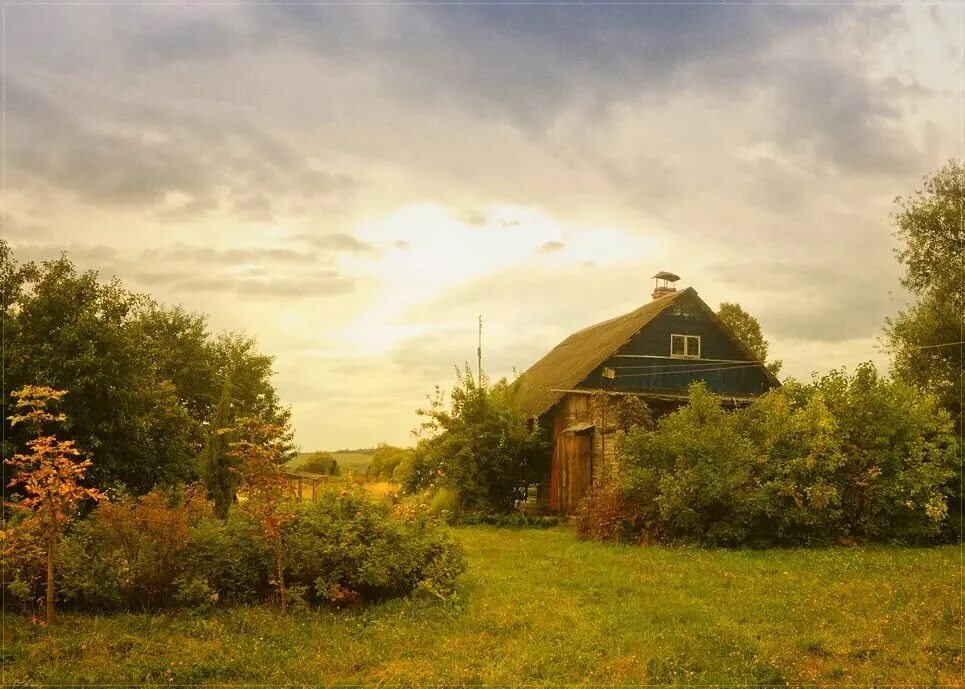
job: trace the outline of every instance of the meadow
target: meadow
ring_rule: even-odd
[[[298,611],[284,619],[269,607],[223,610],[207,615],[62,615],[50,632],[21,616],[7,615],[3,627],[5,684],[188,684],[211,683],[308,684],[537,684],[585,683],[626,684],[938,684],[961,686],[961,572],[958,546],[924,548],[868,547],[759,551],[605,545],[577,540],[570,529],[517,530],[477,526],[455,529],[470,561],[455,601],[443,602],[416,598],[348,608]]]

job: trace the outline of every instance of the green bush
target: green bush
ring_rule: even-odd
[[[440,487],[430,499],[428,510],[429,514],[434,517],[444,517],[451,520],[459,517],[462,511],[462,507],[458,493],[453,489],[446,487]]]
[[[224,521],[211,517],[201,519],[191,531],[182,559],[183,576],[189,579],[204,581],[224,604],[252,604],[268,598],[272,592],[269,582],[269,573],[271,566],[271,555],[263,541],[259,527],[243,510],[233,507]]]
[[[337,460],[330,453],[318,451],[311,454],[304,463],[298,466],[295,470],[302,472],[336,476],[339,474],[339,468]]]
[[[357,491],[324,492],[317,502],[300,505],[297,518],[286,527],[285,541],[287,547],[286,568],[289,584],[305,586],[313,601],[326,600],[338,603],[354,600],[369,600],[405,595],[421,588],[443,597],[452,594],[455,578],[466,568],[462,551],[441,526],[426,518],[418,518],[406,521],[393,517],[390,506]]]
[[[76,522],[58,548],[59,603],[77,610],[100,611],[182,609],[201,612],[216,605],[259,604],[277,594],[269,579],[274,565],[258,524],[243,510],[233,506],[225,520],[215,518],[208,504],[199,505],[193,497],[179,500],[153,492],[137,500],[126,499],[99,505],[87,519]],[[338,604],[407,595],[420,590],[442,598],[452,594],[456,577],[466,568],[462,550],[453,542],[444,526],[424,517],[407,520],[394,516],[389,505],[358,490],[342,492],[323,491],[315,503],[296,503],[296,518],[285,525],[286,570],[289,592],[305,603],[329,602]],[[31,609],[42,596],[40,562],[21,557],[10,570],[5,588],[23,609]]]
[[[791,381],[738,411],[725,411],[720,399],[698,384],[691,388],[690,404],[660,419],[655,429],[635,428],[621,442],[619,494],[596,490],[580,510],[581,533],[605,540],[624,539],[627,525],[645,538],[722,545],[800,544],[858,540],[922,543],[954,538],[956,519],[948,518],[960,489],[958,482],[960,463],[951,419],[931,396],[878,376],[872,365],[866,363],[850,375],[838,370],[805,385]]]
[[[365,474],[366,478],[372,480],[391,480],[399,465],[411,455],[413,449],[393,446],[381,442],[373,450],[371,462],[367,468]]]
[[[429,407],[418,412],[427,419],[422,428],[424,435],[409,457],[402,460],[395,473],[404,490],[410,493],[441,487],[449,488],[456,492],[463,507],[468,510],[501,513],[508,513],[527,497],[529,487],[539,482],[548,468],[546,442],[539,428],[531,425],[518,403],[516,388],[503,379],[493,383],[474,380],[468,366],[449,395],[449,405],[445,405],[440,392]]]

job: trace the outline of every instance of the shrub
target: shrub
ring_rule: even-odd
[[[639,523],[640,519],[631,508],[620,483],[614,479],[595,484],[586,499],[581,502],[577,509],[576,518],[577,533],[582,538],[607,542],[632,542],[638,540],[641,530]]]
[[[339,468],[337,460],[330,453],[318,451],[311,454],[304,463],[297,467],[297,471],[318,474],[335,476],[339,474]]]
[[[325,491],[317,502],[300,505],[296,519],[287,526],[286,539],[288,546],[286,568],[291,584],[305,586],[312,599],[342,603],[355,599],[368,600],[404,595],[421,588],[442,596],[452,594],[455,579],[466,567],[461,550],[442,527],[423,517],[406,521],[393,518],[389,504],[371,499],[359,490],[337,493]]]
[[[275,555],[255,515],[233,505],[225,521],[216,518],[207,502],[202,508],[192,499],[152,493],[136,500],[125,498],[112,505],[102,504],[86,519],[74,523],[57,551],[58,566],[63,575],[58,602],[74,609],[94,611],[181,609],[202,612],[216,605],[259,604],[277,596]],[[295,608],[308,603],[347,603],[406,595],[421,591],[443,598],[453,594],[455,579],[466,568],[462,552],[443,526],[424,515],[403,519],[393,515],[390,504],[370,498],[363,489],[343,492],[322,491],[317,502],[292,504],[293,519],[282,524],[286,548],[283,564],[290,602]],[[31,559],[26,557],[31,549],[24,547],[17,558],[8,559],[6,589],[25,610],[35,611],[42,596],[43,550]]]
[[[448,519],[458,518],[461,513],[462,508],[458,493],[453,489],[446,487],[440,487],[432,497],[429,503],[428,512],[432,517],[444,517]]]
[[[392,446],[381,442],[373,451],[371,462],[365,472],[366,478],[372,480],[383,479],[387,480],[393,478],[394,473],[399,465],[411,455],[413,449]]]
[[[198,612],[203,612],[213,607],[218,600],[218,593],[211,588],[206,580],[200,577],[188,578],[180,577],[174,581],[175,589],[174,600],[179,607]]]
[[[493,384],[474,380],[468,367],[458,378],[447,409],[440,392],[428,408],[418,412],[428,420],[423,425],[424,436],[416,446],[410,458],[402,461],[396,472],[406,492],[416,492],[440,486],[455,490],[464,508],[471,510],[506,513],[526,499],[528,488],[539,481],[547,468],[546,443],[539,429],[531,425],[517,402],[516,389],[503,379]]]
[[[211,517],[203,519],[192,528],[187,547],[182,556],[182,576],[190,580],[197,579],[203,580],[218,597],[219,602],[226,604],[253,604],[265,599],[270,595],[269,572],[272,565],[269,549],[260,536],[260,528],[254,519],[236,507],[232,507],[225,521]]]
[[[662,418],[652,431],[640,426],[627,433],[621,445],[619,491],[606,487],[592,493],[579,512],[579,529],[587,537],[619,541],[625,528],[665,541],[688,541],[712,545],[816,543],[852,539],[920,543],[955,537],[954,526],[948,516],[958,490],[959,462],[951,419],[933,397],[880,377],[869,363],[850,374],[838,370],[805,385],[791,381],[744,408],[730,413],[701,384],[691,387],[690,404]]]
[[[40,524],[24,512],[13,514],[4,531],[0,532],[2,536],[3,578],[4,590],[12,596],[7,604],[10,608],[36,613],[40,611],[40,605],[45,595],[44,582],[46,575],[46,545],[43,530]],[[63,548],[63,540],[58,547]]]

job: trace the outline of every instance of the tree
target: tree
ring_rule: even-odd
[[[427,419],[421,430],[423,436],[412,453],[397,469],[404,487],[411,492],[437,485],[451,488],[458,493],[461,504],[467,508],[486,511],[506,512],[525,499],[528,487],[542,479],[548,457],[545,441],[538,427],[531,425],[518,404],[515,391],[504,378],[489,386],[484,379],[476,383],[468,364],[463,373],[457,374],[457,383],[450,394],[448,409],[439,391],[428,408],[417,412]]]
[[[205,317],[158,304],[150,297],[127,290],[118,279],[104,283],[95,271],[80,271],[66,256],[36,264],[19,265],[8,244],[0,239],[0,287],[3,291],[2,314],[6,343],[3,366],[8,386],[13,389],[33,383],[72,391],[62,404],[68,420],[66,429],[84,456],[94,461],[90,477],[96,485],[140,495],[155,487],[196,480],[199,464],[226,380],[231,379],[231,404],[236,416],[256,416],[285,427],[291,453],[290,411],[281,404],[272,383],[273,359],[258,352],[255,340],[235,333],[210,336]],[[21,427],[9,427],[6,409],[1,415],[6,428],[5,457],[24,448],[27,438]]]
[[[758,361],[765,362],[767,358],[770,343],[763,337],[759,321],[745,310],[738,304],[725,302],[720,305],[717,315],[744,344],[754,353]],[[782,366],[782,361],[776,360],[766,364],[766,368],[777,376]]]
[[[55,596],[54,553],[64,527],[71,518],[78,504],[85,499],[99,500],[103,495],[100,491],[79,485],[93,462],[81,459],[73,440],[58,440],[55,435],[42,432],[45,424],[65,422],[65,414],[53,414],[47,407],[65,396],[66,391],[39,386],[25,386],[12,394],[17,412],[8,419],[13,426],[24,422],[36,434],[27,442],[28,454],[19,453],[4,462],[16,468],[17,472],[7,486],[22,486],[24,497],[10,506],[16,509],[29,511],[30,517],[22,528],[38,527],[44,534],[46,565],[46,622],[49,626],[53,621]]]
[[[275,584],[279,590],[281,610],[283,614],[287,611],[287,592],[284,576],[285,541],[284,536],[284,526],[296,516],[287,501],[288,483],[282,468],[285,461],[286,451],[285,428],[276,424],[269,424],[255,418],[243,418],[236,423],[235,432],[240,439],[229,444],[228,455],[237,461],[237,472],[240,478],[240,487],[245,494],[244,509],[256,518],[275,558]]]
[[[962,380],[965,298],[965,238],[962,233],[963,184],[965,169],[961,160],[953,160],[925,181],[923,187],[910,196],[896,198],[898,210],[893,217],[894,235],[901,243],[895,254],[905,271],[900,283],[914,297],[914,303],[888,320],[885,329],[885,339],[892,358],[892,372],[895,377],[919,388],[934,392],[955,420],[960,437],[963,431]]]
[[[334,476],[339,475],[339,468],[337,460],[331,454],[321,451],[316,451],[310,455],[306,461],[298,467],[299,471]]]
[[[72,391],[62,405],[67,418],[66,428],[82,453],[95,462],[90,478],[101,487],[123,486],[135,493],[143,493],[156,483],[172,483],[192,478],[197,449],[190,445],[190,419],[174,390],[155,374],[150,351],[132,327],[147,299],[127,291],[117,280],[102,285],[94,272],[79,273],[66,256],[40,264],[24,267],[16,304],[10,304],[4,316],[11,321],[7,336],[7,380],[13,389],[35,383]],[[27,437],[19,429],[12,428],[9,436],[14,448],[23,448]]]
[[[391,479],[396,469],[412,452],[411,448],[396,447],[385,443],[379,443],[372,452],[372,460],[366,471],[366,478],[374,480],[383,479]]]
[[[209,425],[207,437],[200,461],[200,472],[209,496],[214,502],[215,513],[222,519],[226,518],[230,507],[235,499],[238,477],[232,466],[232,459],[228,451],[233,421],[231,389],[231,379],[227,378],[223,386],[222,394],[213,418]]]

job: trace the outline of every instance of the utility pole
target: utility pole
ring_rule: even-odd
[[[482,351],[481,347],[482,337],[482,315],[479,315],[478,324],[478,335],[477,358],[477,381],[480,388],[482,387],[482,378],[481,369]]]

